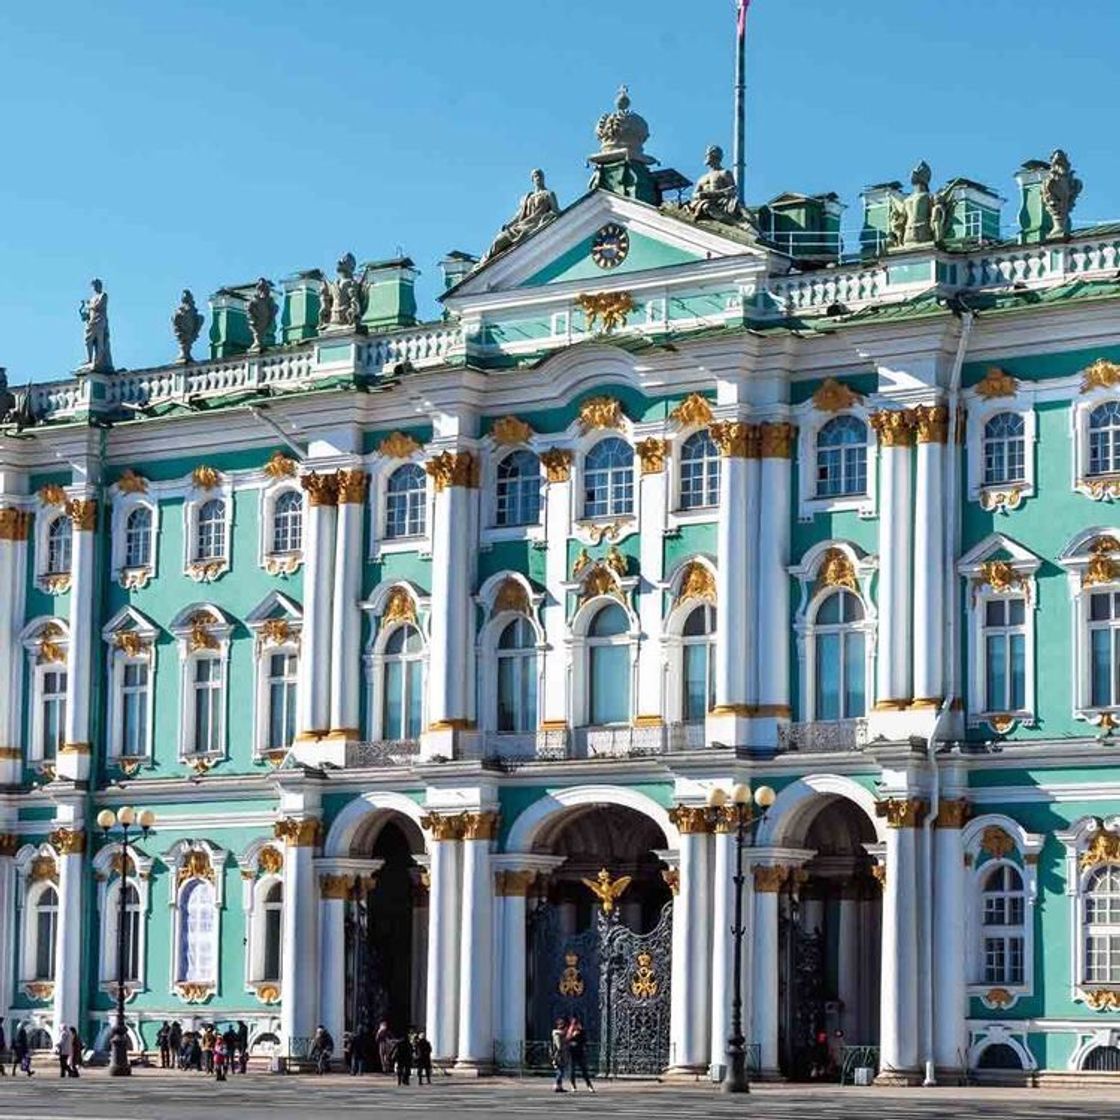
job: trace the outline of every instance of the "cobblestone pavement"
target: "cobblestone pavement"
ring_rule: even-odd
[[[441,1078],[431,1087],[398,1087],[378,1077],[354,1079],[342,1075],[282,1077],[256,1073],[221,1084],[201,1075],[139,1070],[129,1081],[108,1078],[104,1070],[87,1070],[81,1079],[62,1081],[45,1065],[33,1079],[0,1079],[0,1120],[222,1120],[240,1118],[277,1120],[374,1115],[389,1117],[428,1114],[452,1117],[486,1113],[496,1117],[529,1118],[575,1114],[612,1117],[760,1117],[764,1120],[864,1120],[868,1118],[1034,1120],[1120,1116],[1120,1087],[1051,1090],[965,1089],[900,1090],[756,1085],[749,1098],[723,1096],[709,1084],[661,1085],[644,1082],[600,1083],[597,1093],[554,1094],[547,1079],[514,1080]]]

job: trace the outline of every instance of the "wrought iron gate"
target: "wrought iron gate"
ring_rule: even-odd
[[[369,1029],[372,1025],[369,1013],[368,991],[372,972],[369,952],[368,913],[366,896],[349,898],[346,903],[345,936],[345,971],[346,977],[345,1024],[347,1030],[356,1031],[362,1028]]]
[[[817,1059],[818,1035],[825,1023],[824,960],[824,932],[806,932],[803,926],[800,903],[792,895],[788,900],[788,910],[780,916],[779,930],[782,948],[780,974],[780,1035],[782,1072],[790,1079],[807,1080],[812,1076]]]

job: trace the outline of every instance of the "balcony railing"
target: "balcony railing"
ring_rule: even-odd
[[[346,745],[346,767],[351,768],[394,767],[407,767],[413,765],[418,759],[420,744],[417,739],[351,742]]]
[[[523,765],[534,762],[554,762],[572,759],[627,759],[656,757],[679,752],[705,749],[707,745],[703,720],[648,727],[613,726],[542,730],[523,734],[488,734],[464,745],[463,757],[485,758],[506,767]]]
[[[868,726],[866,719],[792,723],[778,727],[777,752],[782,753],[790,752],[811,753],[858,752],[863,750],[867,744]]]

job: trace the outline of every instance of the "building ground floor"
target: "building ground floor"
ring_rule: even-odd
[[[852,754],[742,761],[725,751],[594,764],[544,763],[499,770],[476,763],[434,763],[415,770],[350,772],[278,770],[265,780],[205,778],[196,784],[138,783],[93,794],[58,783],[9,801],[0,855],[0,944],[6,964],[0,994],[9,1027],[25,1026],[34,1046],[49,1047],[63,1024],[78,1024],[90,1045],[105,1049],[117,983],[117,933],[124,921],[126,1021],[133,1047],[153,1049],[160,1023],[246,1022],[256,1051],[298,1056],[319,1023],[336,1038],[386,1022],[394,1033],[423,1028],[447,1069],[484,1073],[543,1065],[551,1025],[560,1017],[584,1022],[594,1066],[608,1073],[718,1078],[724,1071],[738,971],[749,1060],[759,1078],[810,1082],[873,1067],[884,1084],[973,1075],[1016,1079],[1120,1072],[1120,785],[1093,747],[1058,768],[940,759],[936,774],[918,749],[901,745]],[[745,782],[774,788],[775,803],[740,839],[733,809],[711,805],[711,792]],[[154,810],[156,829],[123,847],[93,824],[99,809],[127,804]],[[736,961],[736,864],[741,857],[743,933]]]

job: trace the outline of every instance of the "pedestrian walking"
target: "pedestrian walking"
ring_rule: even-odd
[[[310,1055],[315,1061],[317,1073],[321,1075],[330,1072],[334,1046],[333,1038],[321,1023],[316,1029],[311,1048]]]
[[[181,1068],[181,1055],[183,1039],[183,1034],[180,1022],[176,1020],[171,1023],[168,1034],[169,1049],[175,1063]]]
[[[229,1024],[221,1037],[225,1045],[226,1055],[226,1069],[229,1074],[233,1074],[236,1070],[235,1056],[237,1041],[237,1033],[232,1024]]]
[[[208,1024],[203,1027],[200,1045],[204,1071],[208,1074],[213,1074],[213,1051],[215,1040],[215,1032],[212,1026]]]
[[[432,1079],[432,1044],[427,1038],[425,1032],[421,1031],[417,1033],[414,1049],[414,1057],[417,1074],[417,1084],[423,1084],[426,1076],[427,1084],[431,1085]]]
[[[588,1069],[586,1051],[587,1043],[586,1034],[578,1016],[572,1016],[567,1032],[567,1039],[570,1079],[572,1091],[576,1092],[576,1073],[578,1067],[587,1088],[591,1093],[595,1092]]]
[[[3,1022],[4,1021],[0,1020],[0,1076],[7,1076],[6,1064],[7,1060],[7,1048],[6,1037]]]
[[[79,1077],[79,1070],[82,1060],[82,1041],[75,1027],[71,1026],[69,1030],[69,1049],[68,1053],[69,1061],[69,1076],[73,1078]]]
[[[247,1072],[247,1066],[249,1054],[249,1034],[247,1024],[243,1021],[239,1020],[237,1024],[237,1046],[240,1066],[239,1072],[243,1074]]]
[[[397,1085],[406,1085],[410,1084],[413,1055],[412,1045],[407,1033],[397,1041],[394,1053],[397,1081]]]
[[[352,1076],[363,1075],[366,1069],[366,1057],[369,1046],[369,1033],[364,1025],[360,1025],[351,1037],[350,1046],[349,1072]]]
[[[157,1032],[156,1041],[160,1056],[160,1068],[165,1069],[170,1068],[171,1064],[170,1027],[168,1021],[164,1021]]]
[[[17,1068],[26,1073],[28,1077],[33,1076],[31,1051],[25,1027],[21,1024],[17,1029],[13,1044],[13,1075]]]
[[[223,1082],[227,1079],[227,1067],[229,1051],[224,1033],[215,1039],[213,1051],[214,1061],[214,1068],[216,1081]]]
[[[374,1040],[377,1048],[379,1067],[382,1073],[387,1074],[393,1073],[391,1054],[393,1040],[389,1025],[386,1020],[382,1020],[377,1029]]]
[[[566,1091],[563,1084],[567,1058],[567,1021],[562,1017],[556,1020],[554,1028],[551,1033],[550,1044],[550,1058],[555,1070],[554,1092],[561,1093]]]
[[[67,1078],[69,1074],[69,1028],[63,1023],[60,1028],[59,1038],[56,1048],[56,1054],[59,1064],[59,1078]]]

